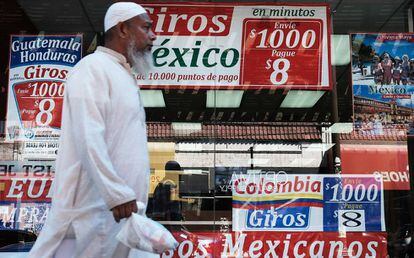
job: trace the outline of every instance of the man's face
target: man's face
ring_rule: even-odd
[[[142,14],[131,19],[128,23],[129,36],[127,50],[128,58],[135,73],[146,74],[151,67],[153,62],[152,57],[151,51],[153,43],[156,37],[151,28],[152,22],[147,14]]]

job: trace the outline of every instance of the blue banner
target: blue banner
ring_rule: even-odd
[[[385,33],[371,34],[359,33],[351,35],[352,43],[352,75],[354,115],[355,128],[354,133],[365,135],[405,135],[408,124],[414,119],[413,113],[414,109],[414,33]]]
[[[323,181],[324,189],[324,231],[369,232],[385,231],[383,220],[383,204],[382,185],[381,181],[373,177],[359,177],[325,177]]]
[[[72,67],[81,59],[82,39],[79,35],[66,35],[62,36],[11,36],[10,55],[10,68],[12,68],[24,65],[46,64],[52,64],[68,66]]]
[[[385,232],[383,185],[381,177],[362,175],[278,175],[254,174],[233,176],[232,194],[233,231],[268,231],[305,232]]]

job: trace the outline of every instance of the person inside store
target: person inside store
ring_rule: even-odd
[[[159,183],[156,187],[154,191],[153,204],[152,203],[153,210],[152,214],[153,218],[160,220],[167,221],[180,221],[184,218],[181,213],[181,208],[180,201],[176,200],[178,195],[177,188],[177,184],[171,180],[167,180]]]
[[[177,183],[172,180],[167,179],[157,184],[154,190],[153,198],[151,198],[148,207],[147,212],[150,212],[151,217],[157,220],[168,221],[180,221],[184,219],[182,212],[182,206],[178,196],[178,190]],[[166,173],[173,171],[183,171],[179,163],[175,161],[168,161],[165,165],[165,169]]]
[[[116,236],[128,217],[134,212],[138,212],[136,201],[147,204],[150,171],[148,154],[145,115],[138,87],[133,72],[146,74],[152,63],[151,48],[156,37],[151,29],[152,23],[145,9],[136,3],[128,2],[117,2],[110,6],[104,18],[105,45],[97,48],[95,52],[83,58],[73,69],[66,84],[62,117],[62,129],[53,187],[52,206],[44,226],[29,256],[34,258],[71,257],[149,257],[148,253],[144,254],[131,250],[116,240]]]

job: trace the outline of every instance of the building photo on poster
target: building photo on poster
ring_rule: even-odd
[[[367,34],[351,34],[352,48],[352,78],[354,102],[354,119],[355,131],[360,134],[367,135],[377,135],[392,134],[405,135],[408,125],[413,121],[414,101],[414,34],[406,33],[389,33]]]

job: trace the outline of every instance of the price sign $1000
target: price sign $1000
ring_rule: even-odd
[[[249,83],[255,85],[311,85],[320,83],[320,62],[321,58],[320,43],[321,28],[316,21],[299,21],[281,21],[269,20],[265,22],[253,20],[251,21],[245,21],[244,27],[245,35],[243,53],[244,53],[243,74],[243,83]],[[257,74],[265,74],[266,76],[258,78]]]
[[[61,113],[65,88],[64,82],[58,81],[32,81],[30,82],[25,82],[15,85],[14,89],[19,111],[20,117],[22,121],[33,121],[36,126],[45,127],[51,127],[60,128],[61,122]]]

